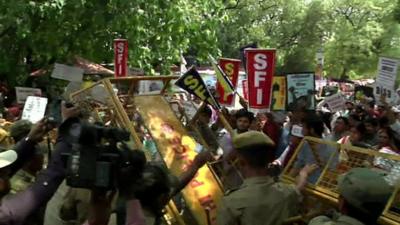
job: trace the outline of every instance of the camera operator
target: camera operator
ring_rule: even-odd
[[[23,224],[26,218],[37,209],[48,201],[52,196],[64,178],[65,173],[61,159],[61,153],[66,152],[70,150],[67,143],[62,140],[60,136],[56,145],[54,154],[46,170],[38,176],[35,182],[26,190],[6,199],[1,199],[0,212],[0,225],[15,224]],[[41,119],[31,130],[27,137],[17,144],[15,151],[11,150],[6,151],[0,154],[0,196],[3,197],[9,192],[10,188],[9,179],[31,159],[35,152],[35,146],[42,140],[44,135],[48,132],[49,124],[47,119]],[[65,119],[76,116],[77,108],[66,109],[64,106],[63,113]]]
[[[119,198],[124,201],[125,205],[123,210],[127,212],[124,219],[126,225],[145,225],[146,223],[140,201],[137,197],[136,191],[139,187],[143,187],[142,180],[142,175],[146,165],[146,157],[143,151],[137,150],[130,150],[128,158],[130,163],[133,165],[132,169],[126,170],[121,170],[117,176],[118,184]],[[94,188],[91,192],[91,201],[88,210],[89,212],[88,219],[84,225],[101,225],[110,224],[109,221],[112,209],[112,201],[116,192],[116,189],[107,190],[103,188]],[[110,221],[111,225],[115,221]]]
[[[116,192],[115,190],[111,191],[108,193],[101,190],[93,190],[91,193],[91,199],[90,204],[88,210],[89,212],[87,221],[82,225],[106,225],[111,223],[109,221],[112,210],[112,202],[114,199]],[[146,225],[146,221],[140,201],[134,197],[135,195],[129,192],[129,194],[126,192],[120,191],[120,195],[126,202],[125,206],[126,214],[125,221],[125,225]]]
[[[59,188],[57,192],[47,206],[45,224],[53,225],[60,224],[74,224],[78,225],[83,224],[98,225],[109,224],[109,220],[112,209],[112,201],[115,190],[119,189],[119,196],[126,200],[125,208],[128,213],[126,217],[126,224],[133,225],[144,225],[144,218],[140,204],[131,193],[132,188],[125,188],[136,186],[135,182],[141,174],[146,162],[146,157],[142,151],[131,151],[122,140],[130,136],[130,133],[117,128],[103,127],[100,125],[94,125],[85,122],[85,119],[76,118],[64,122],[59,129],[59,135],[64,137],[71,150],[68,154],[63,154],[63,166],[66,166],[65,174],[67,179]],[[102,169],[111,164],[113,165],[111,174]],[[76,157],[79,158],[77,166],[70,161]],[[107,184],[103,183],[96,183],[96,181],[102,182],[108,180]],[[115,158],[117,152],[119,157]],[[91,168],[90,165],[97,165]],[[113,162],[120,162],[116,164]]]
[[[0,224],[21,224],[27,216],[28,216],[36,209],[48,200],[54,192],[53,190],[57,187],[59,183],[57,178],[61,177],[59,170],[52,171],[54,167],[58,163],[54,162],[43,174],[39,175],[36,182],[30,187],[24,191],[1,201],[0,210]],[[42,140],[43,136],[47,131],[47,124],[46,120],[43,120],[34,126],[26,138],[18,143],[15,151],[11,150],[6,151],[0,154],[0,161],[2,161],[0,168],[0,196],[3,197],[9,193],[10,189],[10,178],[32,158],[35,152],[35,145]]]
[[[10,194],[4,197],[6,198],[17,193],[21,192],[25,190],[35,182],[36,178],[39,173],[43,168],[44,163],[45,159],[45,155],[47,148],[42,144],[38,144],[35,148],[35,153],[25,164],[10,180],[11,187]],[[26,120],[19,120],[11,125],[10,130],[10,136],[14,139],[14,143],[18,143],[28,135],[33,125],[30,121]],[[45,208],[44,206],[34,211],[36,212],[32,214],[26,219],[30,221],[30,225],[43,225],[44,212]]]
[[[195,157],[191,166],[178,178],[171,175],[165,165],[156,163],[148,163],[143,173],[143,178],[137,182],[137,186],[130,185],[126,185],[123,191],[131,194],[124,194],[127,196],[133,197],[141,201],[139,206],[143,207],[143,211],[146,225],[158,225],[162,224],[162,219],[163,213],[162,211],[169,201],[185,188],[194,177],[200,168],[208,162],[214,160],[214,159],[210,151],[202,151]],[[140,219],[140,213],[136,213],[136,215],[128,215],[136,210],[140,207],[135,208],[131,206],[131,209],[127,208],[125,217],[136,218]],[[125,224],[130,225],[131,225],[127,219]],[[124,216],[121,211],[120,217]],[[117,224],[124,224],[123,222]]]

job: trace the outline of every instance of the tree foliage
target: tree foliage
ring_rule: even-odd
[[[325,70],[329,77],[341,77],[345,76],[358,77],[374,76],[378,57],[382,55],[396,57],[400,57],[400,1],[386,0],[195,0],[135,0],[18,0],[12,1],[0,0],[0,76],[6,78],[13,85],[21,82],[34,70],[47,67],[55,62],[65,63],[75,54],[96,62],[109,63],[113,61],[113,38],[125,38],[129,40],[129,65],[142,68],[151,74],[157,66],[162,68],[162,73],[166,73],[170,65],[179,61],[180,53],[189,53],[204,63],[208,53],[219,54],[225,57],[239,57],[239,47],[256,41],[260,47],[277,48],[278,52],[277,74],[299,71],[313,71],[315,67],[315,53],[322,48],[325,53]]]
[[[233,0],[227,4],[232,7],[225,7],[229,18],[221,28],[219,33],[220,47],[223,53],[230,57],[237,57],[239,47],[252,42],[257,42],[260,47],[276,48],[278,52],[278,58],[277,73],[300,71],[313,71],[315,67],[315,54],[319,49],[323,49],[325,54],[325,70],[329,77],[361,77],[374,76],[376,69],[378,57],[382,55],[400,57],[399,41],[400,35],[399,24],[395,21],[396,9],[396,2],[389,0],[321,0],[300,1],[292,0]]]
[[[12,1],[0,0],[0,74],[12,83],[18,83],[18,76],[24,78],[33,70],[45,67],[57,61],[64,62],[74,55],[78,55],[97,62],[112,62],[113,56],[113,38],[126,38],[129,42],[129,65],[146,69],[149,72],[154,72],[154,68],[160,66],[165,70],[173,63],[179,61],[181,52],[186,52],[189,48],[200,57],[205,57],[208,52],[218,53],[215,28],[220,20],[219,9],[222,5],[219,1],[209,0],[171,0],[167,1],[151,0],[51,0],[18,0]]]

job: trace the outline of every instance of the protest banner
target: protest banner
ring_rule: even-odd
[[[271,106],[272,110],[277,111],[285,110],[286,106],[286,78],[283,76],[275,76],[273,77],[272,94],[272,101]]]
[[[324,102],[328,105],[331,112],[336,112],[341,110],[345,107],[345,103],[346,101],[341,93],[336,93],[336,94],[326,97],[325,96]]]
[[[158,151],[163,159],[170,172],[173,176],[180,177],[190,168],[196,155],[196,147],[198,146],[195,140],[190,136],[185,128],[175,115],[170,106],[163,96],[157,95],[151,95],[147,96],[135,96],[134,101],[140,110],[138,111],[143,119],[144,123],[156,144]],[[223,194],[216,180],[208,166],[204,166],[198,170],[194,177],[190,182],[182,191],[182,195],[190,212],[194,216],[191,222],[203,225],[207,224],[212,225],[216,225],[217,209],[221,202]]]
[[[71,66],[66,65],[62,64],[55,63],[55,65],[51,75],[52,78],[70,81],[73,82],[82,82],[84,71],[83,69],[77,67]]]
[[[20,104],[24,104],[28,96],[41,96],[42,92],[41,93],[41,89],[36,88],[22,87],[15,87],[16,93],[17,103]]]
[[[272,81],[274,72],[275,62],[275,57],[276,49],[246,49],[245,51],[247,62],[247,72],[248,94],[249,110],[253,112],[265,112],[269,111],[271,103]]]
[[[235,88],[223,69],[221,67],[220,63],[215,60],[211,55],[209,55],[209,59],[211,60],[212,65],[215,72],[216,77],[217,81],[225,93],[223,94],[227,95],[231,94],[235,92]]]
[[[306,107],[306,109],[313,110],[315,109],[315,101],[314,96],[315,88],[314,73],[298,73],[294,74],[286,74],[287,88],[287,104],[289,109],[293,109],[296,105],[300,104]]]
[[[128,53],[128,41],[125,39],[115,39],[114,42],[114,74],[116,78],[121,77],[125,77],[129,74],[127,74],[128,65],[127,67]]]
[[[211,94],[202,78],[195,68],[195,67],[192,66],[189,70],[176,81],[175,84],[176,85],[185,90],[189,93],[194,95],[201,99],[201,100],[206,102],[212,106],[217,109],[220,109],[220,106],[215,99]]]
[[[41,120],[44,116],[46,111],[46,107],[48,102],[47,98],[32,96],[28,96],[25,103],[22,115],[22,119],[31,121],[32,123],[36,123]]]
[[[244,80],[242,80],[242,84],[243,96],[245,100],[248,100],[248,83],[246,79]]]
[[[226,92],[226,89],[230,89],[232,87],[225,87],[221,84],[220,80],[218,80],[217,85],[217,92],[219,96],[218,100],[221,105],[228,106],[233,106],[233,105],[235,101],[235,96],[234,92],[237,86],[239,74],[240,65],[241,61],[236,59],[230,59],[222,58],[220,59],[219,60],[219,65],[230,81],[232,85],[233,91]],[[231,86],[228,84],[224,84],[229,86]],[[223,73],[222,76],[224,76]]]
[[[378,72],[374,88],[374,95],[376,100],[379,100],[381,95],[385,95],[388,102],[392,102],[395,98],[394,87],[397,74],[398,63],[397,59],[388,58],[384,57],[380,57],[379,60],[378,68]]]

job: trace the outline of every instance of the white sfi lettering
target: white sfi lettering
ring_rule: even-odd
[[[266,80],[266,71],[256,71],[259,70],[265,70],[267,67],[268,66],[267,61],[267,56],[264,54],[259,53],[254,56],[255,63],[253,65],[256,70],[254,76],[254,82],[255,86],[257,89],[257,103],[258,105],[262,104],[263,96],[263,90],[257,87],[260,87],[260,82]]]
[[[263,94],[262,89],[257,89],[257,103],[258,105],[262,104],[263,97],[262,99],[263,96],[262,95],[262,92]]]
[[[255,79],[254,81],[255,87],[259,87],[260,85],[260,81],[265,81],[266,73],[265,71],[255,71]]]
[[[267,68],[267,56],[264,54],[259,53],[254,56],[254,59],[256,63],[254,64],[254,68],[257,70],[263,70]]]
[[[121,42],[120,41],[117,45],[117,52],[119,53],[123,53],[124,51],[124,46],[125,44]]]

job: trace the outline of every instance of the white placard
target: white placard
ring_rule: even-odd
[[[322,65],[324,64],[324,53],[322,52],[317,52],[316,54],[316,58],[317,64]]]
[[[42,92],[41,93],[41,89],[36,88],[22,87],[15,87],[16,91],[17,103],[20,104],[24,104],[28,96],[41,96]]]
[[[105,88],[103,84],[101,84],[94,86],[91,90],[91,96],[93,99],[102,103],[105,104],[107,103],[107,98],[110,97]]]
[[[327,86],[327,80],[323,78],[321,79],[319,79],[315,80],[316,90],[319,90],[326,86]]]
[[[141,80],[143,81],[139,81],[139,94],[159,94],[163,87],[164,86],[162,81],[156,80]]]
[[[381,95],[385,93],[387,102],[393,102],[395,98],[394,87],[397,74],[398,62],[398,60],[384,57],[380,57],[379,60],[378,68],[378,72],[374,88],[374,96],[377,101],[379,101]]]
[[[70,95],[73,93],[78,91],[82,89],[82,82],[70,82],[64,89],[64,91],[63,95],[64,99],[70,99]]]
[[[36,123],[44,117],[48,100],[47,98],[37,97],[33,96],[29,96],[26,100],[23,111],[22,115],[22,119],[28,120],[32,122],[32,123]]]
[[[336,93],[336,94],[326,97],[325,96],[324,102],[328,105],[331,112],[336,112],[341,110],[344,108],[346,100],[345,102],[345,100],[341,93]]]
[[[299,137],[304,137],[303,132],[303,130],[301,126],[297,125],[293,125],[291,130],[291,134],[294,136]]]
[[[82,82],[84,70],[80,68],[56,63],[53,71],[51,75],[52,78],[60,79],[69,81],[74,82]]]

